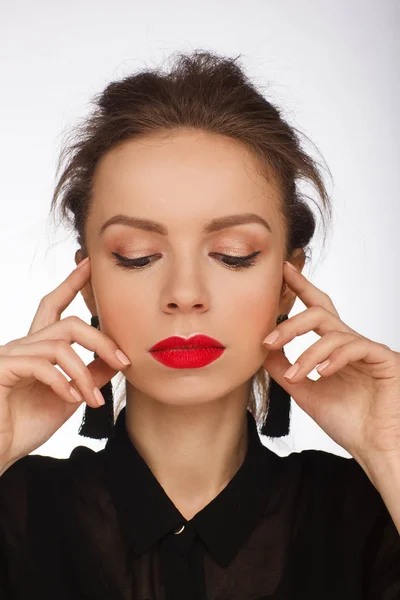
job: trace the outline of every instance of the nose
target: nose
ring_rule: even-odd
[[[166,312],[180,312],[183,314],[189,314],[194,311],[198,313],[204,312],[208,310],[210,305],[209,296],[209,292],[201,273],[194,265],[191,266],[187,264],[180,269],[174,268],[172,273],[168,280],[168,284],[164,287],[162,303]]]
[[[168,310],[177,312],[176,311],[178,310],[183,313],[189,313],[193,311],[194,310],[197,312],[202,312],[206,309],[204,309],[204,304],[202,303],[196,303],[192,305],[191,303],[181,302],[177,303],[173,302],[169,302],[171,303],[168,303]]]

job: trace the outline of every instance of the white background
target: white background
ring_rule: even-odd
[[[63,134],[90,110],[90,99],[110,82],[140,69],[165,64],[172,52],[206,49],[233,57],[239,55],[248,75],[283,112],[285,117],[312,139],[330,167],[334,184],[327,187],[333,197],[334,221],[326,255],[321,263],[316,244],[312,264],[303,271],[315,284],[331,296],[343,321],[365,336],[400,351],[398,304],[399,290],[399,211],[400,3],[395,0],[306,0],[302,2],[295,0],[205,0],[196,3],[181,0],[142,2],[69,0],[64,2],[18,0],[2,4],[0,23],[1,94],[0,195],[0,344],[26,335],[41,298],[59,284],[75,266],[74,255],[77,244],[67,231],[49,226],[48,214],[55,181],[55,172]],[[273,442],[263,437],[263,442],[281,455],[314,447],[345,456],[351,456],[331,439],[293,402],[291,435]],[[84,406],[35,453],[66,458],[77,444],[101,449],[106,443],[78,436]],[[291,342],[285,350],[291,363],[319,337],[313,331]],[[74,314],[90,323],[90,315],[80,295],[62,315]],[[93,358],[90,352],[75,343],[74,348],[87,363]],[[292,315],[306,309],[297,299]]]

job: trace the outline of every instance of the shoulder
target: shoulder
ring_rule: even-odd
[[[281,470],[288,473],[289,480],[292,476],[296,483],[296,494],[303,499],[307,507],[307,513],[312,521],[325,522],[328,528],[346,527],[350,530],[356,529],[367,536],[375,527],[384,526],[390,529],[395,538],[397,530],[379,492],[372,483],[359,463],[353,458],[347,458],[321,450],[308,449],[279,458],[282,465],[287,465]]]
[[[29,504],[36,499],[44,504],[49,503],[57,497],[65,493],[68,487],[72,486],[78,477],[89,482],[90,476],[94,477],[101,469],[103,451],[97,452],[85,446],[75,447],[68,458],[58,458],[36,454],[30,454],[18,460],[5,471],[0,478],[0,519],[6,514],[26,511]]]
[[[370,599],[400,598],[400,578],[399,574],[400,556],[400,537],[390,514],[380,494],[355,458],[348,458],[320,450],[309,449],[283,456],[274,455],[272,461],[279,476],[275,488],[272,506],[266,516],[283,513],[282,523],[290,529],[290,542],[299,576],[308,572],[310,565],[324,580],[334,581],[344,574],[347,585],[353,577],[358,586],[361,579]]]
[[[67,459],[41,455],[28,455],[18,460],[5,471],[0,478],[0,549],[13,548],[17,552],[25,552],[27,540],[36,540],[39,544],[43,540],[54,540],[52,536],[59,535],[61,523],[69,523],[69,515],[80,506],[93,506],[100,502],[105,502],[108,496],[104,492],[104,481],[102,465],[103,450],[97,452],[85,446],[77,446]]]
[[[361,466],[354,458],[348,458],[321,450],[308,449],[297,453],[293,453],[284,458],[294,468],[301,472],[302,479],[312,487],[315,494],[329,494],[331,498],[335,500],[340,499],[341,503],[355,504],[361,496],[373,504],[380,501],[381,496],[374,486]]]

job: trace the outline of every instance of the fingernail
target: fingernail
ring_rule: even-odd
[[[70,392],[73,397],[76,401],[77,402],[81,402],[82,400],[82,398],[78,391],[71,386],[70,387]]]
[[[292,270],[297,272],[297,270],[290,262],[286,261],[284,261],[287,266]]]
[[[331,361],[327,360],[325,361],[316,367],[316,370],[319,372],[325,369],[330,363],[330,362]]]
[[[270,334],[264,339],[263,344],[271,344],[275,342],[278,338],[279,337],[279,333],[278,332],[274,332]]]
[[[121,351],[118,348],[115,353],[117,357],[124,365],[128,365],[132,363],[131,362],[127,356]]]
[[[299,370],[299,366],[298,364],[296,365],[292,365],[287,371],[284,375],[285,378],[290,379],[294,377]]]
[[[86,257],[86,258],[81,261],[80,261],[76,267],[77,270],[79,268],[88,262],[89,258],[90,257]]]
[[[105,403],[104,397],[99,389],[100,388],[95,387],[93,391],[95,397],[99,405],[104,405]]]

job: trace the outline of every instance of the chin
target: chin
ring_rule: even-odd
[[[172,381],[170,377],[166,378],[153,376],[145,381],[138,381],[132,382],[134,389],[132,395],[134,399],[136,389],[145,396],[151,398],[155,401],[165,405],[178,407],[199,406],[217,401],[230,393],[242,383],[237,383],[229,382],[226,377],[200,377],[197,375],[193,376],[184,376],[180,372],[180,376]]]

